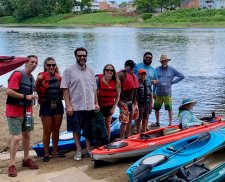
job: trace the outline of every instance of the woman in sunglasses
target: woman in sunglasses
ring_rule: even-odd
[[[36,80],[36,90],[38,94],[40,107],[39,116],[41,117],[43,128],[43,136],[44,152],[44,156],[43,161],[47,163],[50,159],[49,154],[49,149],[50,137],[52,133],[53,148],[52,155],[52,157],[60,156],[58,157],[64,157],[64,155],[57,152],[59,136],[59,131],[61,126],[63,113],[64,111],[62,101],[62,92],[60,88],[61,78],[58,68],[55,61],[53,57],[48,57],[44,62],[44,72],[39,73],[39,74]]]
[[[120,93],[121,89],[120,82],[118,78],[117,74],[113,65],[109,64],[107,64],[103,69],[103,74],[100,74],[96,76],[96,78],[98,89],[98,100],[100,108],[100,112],[104,115],[105,119],[106,128],[108,133],[109,139],[110,142],[110,125],[112,118],[112,116],[114,113],[120,97]]]

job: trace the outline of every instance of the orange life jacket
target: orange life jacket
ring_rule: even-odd
[[[37,91],[39,97],[41,98],[52,100],[56,100],[60,99],[61,94],[60,91],[61,93],[60,86],[61,80],[61,76],[57,73],[54,74],[54,77],[50,77],[49,73],[47,72],[40,72],[42,73],[38,73],[43,76],[43,82],[41,86],[42,87],[36,88],[36,92]],[[58,82],[58,86],[57,87],[50,85],[55,82]],[[49,97],[46,95],[51,95],[51,99],[45,97]]]
[[[114,80],[110,80],[107,86],[106,84],[105,84],[103,80],[104,75],[102,74],[97,75],[99,78],[99,83],[98,98],[99,106],[101,107],[110,106],[114,105],[114,104],[116,97],[117,93],[116,95],[116,82]]]
[[[137,76],[133,73],[134,74],[127,73],[127,72],[123,70],[124,74],[125,72],[125,77],[126,77],[124,81],[121,83],[122,87],[122,90],[125,91],[136,89],[138,89],[139,85],[139,82]]]

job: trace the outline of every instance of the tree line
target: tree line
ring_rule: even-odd
[[[0,0],[0,17],[3,16],[14,16],[16,19],[21,20],[39,16],[49,16],[57,14],[71,13],[72,9],[74,5],[78,5],[82,8],[80,9],[82,10],[90,8],[92,0],[83,0],[79,1],[73,0]],[[168,9],[166,10],[174,9],[177,7],[179,7],[182,0],[134,0],[134,5],[139,13],[151,13],[155,8]],[[125,5],[127,3],[121,3],[121,5]]]
[[[90,1],[92,0],[83,0],[76,2],[78,1],[72,0],[0,0],[0,16],[13,16],[19,20],[23,20],[29,18],[40,16],[50,16],[56,14],[60,14],[69,13],[71,12],[74,5],[80,5],[83,10],[85,6],[90,7]]]

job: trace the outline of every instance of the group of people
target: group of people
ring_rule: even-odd
[[[124,64],[124,69],[117,72],[112,64],[105,65],[103,69],[103,73],[95,75],[94,71],[86,64],[87,62],[88,51],[84,47],[80,47],[73,51],[77,62],[65,69],[61,77],[55,58],[49,57],[45,58],[43,72],[39,73],[36,80],[33,78],[32,74],[38,63],[38,57],[34,55],[27,56],[29,60],[25,65],[25,69],[13,72],[8,81],[6,110],[9,132],[11,134],[10,153],[10,161],[8,169],[8,176],[13,177],[17,176],[17,172],[15,164],[16,160],[16,154],[19,142],[22,138],[23,143],[24,155],[22,166],[32,169],[38,169],[39,167],[34,161],[29,158],[30,140],[30,131],[34,129],[34,124],[32,114],[32,101],[38,99],[40,107],[39,114],[43,126],[44,162],[48,162],[51,158],[60,157],[65,157],[65,155],[57,151],[60,129],[64,112],[64,108],[62,102],[63,98],[65,102],[65,110],[67,118],[67,131],[73,132],[76,148],[74,156],[74,160],[81,160],[83,155],[80,142],[81,130],[88,131],[90,127],[90,120],[92,120],[96,111],[100,111],[104,115],[106,129],[108,134],[108,139],[110,142],[110,124],[117,105],[120,111],[119,118],[121,123],[120,128],[120,139],[124,139],[132,134],[131,129],[131,121],[135,119],[135,126],[138,133],[144,132],[148,130],[148,123],[149,115],[154,107],[156,119],[154,126],[160,126],[159,113],[163,103],[169,114],[169,125],[172,125],[172,107],[171,86],[176,83],[184,79],[184,75],[167,64],[171,60],[165,54],[161,55],[160,60],[161,65],[155,69],[151,65],[153,57],[152,52],[146,52],[143,57],[143,62],[137,64],[132,60],[127,60]],[[186,121],[182,123],[183,128],[188,128],[191,124],[189,119],[198,124],[200,123],[190,110],[196,102],[189,99],[182,103],[178,117]],[[86,154],[91,158],[91,138],[86,138]],[[52,156],[48,153],[51,134],[53,146]],[[32,93],[36,91],[37,95]]]

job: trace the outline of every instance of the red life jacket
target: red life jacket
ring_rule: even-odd
[[[114,80],[110,80],[107,86],[106,84],[105,84],[103,80],[104,75],[102,74],[97,75],[99,78],[99,85],[98,98],[99,106],[101,107],[110,106],[114,105],[114,104],[116,97],[117,93],[116,95],[116,82]]]
[[[123,92],[124,91],[127,91],[135,89],[138,89],[139,87],[139,82],[137,77],[134,73],[132,74],[126,72],[126,71],[122,71],[125,73],[125,77],[126,77],[124,81],[121,83],[122,87]]]
[[[38,94],[39,97],[41,98],[45,98],[47,93],[51,95],[51,91],[53,96],[54,93],[54,95],[58,95],[56,96],[59,97],[58,94],[55,93],[55,90],[58,89],[58,92],[60,92],[60,86],[61,80],[61,76],[57,73],[54,74],[54,77],[57,79],[59,87],[58,88],[49,88],[49,85],[52,80],[50,80],[51,78],[48,72],[40,72],[42,73],[38,73],[43,76],[43,82],[40,88],[36,88],[36,90]],[[60,98],[56,98],[55,98],[56,100]]]

